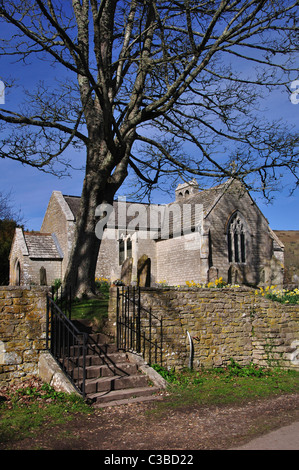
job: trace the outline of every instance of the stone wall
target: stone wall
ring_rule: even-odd
[[[46,281],[48,286],[52,286],[56,279],[62,279],[62,264],[60,260],[52,259],[48,260],[42,259],[44,260],[36,259],[28,259],[27,265],[26,276],[26,280],[23,284],[41,285],[40,280],[41,276],[40,272],[41,268],[44,268],[46,273]],[[27,257],[23,257],[23,259],[25,262]]]
[[[16,379],[26,378],[38,374],[38,364],[40,353],[45,350],[46,325],[46,295],[49,288],[43,287],[33,287],[23,288],[11,286],[5,287],[0,287],[0,384]]]
[[[285,368],[299,368],[299,305],[283,305],[255,295],[253,289],[243,288],[204,289],[190,288],[146,288],[141,290],[141,304],[146,308],[151,307],[153,314],[163,319],[163,356],[164,366],[180,368],[187,367],[189,363],[190,347],[187,331],[193,339],[194,356],[193,361],[194,368],[204,367],[208,368],[225,366],[232,358],[242,365],[247,365],[252,362],[260,366],[277,366]],[[110,296],[109,315],[110,330],[115,334],[116,306],[116,288],[111,288]]]
[[[157,272],[157,279],[160,281],[166,280],[168,285],[175,285],[184,284],[188,281],[201,282],[203,283],[207,281],[207,266],[203,264],[201,257],[202,254],[199,248],[201,240],[197,231],[195,234],[192,234],[173,238],[157,242],[157,259],[159,260]],[[197,249],[192,249],[188,249],[188,244],[190,244],[192,248],[192,243],[195,239],[197,243]],[[197,241],[195,237],[199,238]]]

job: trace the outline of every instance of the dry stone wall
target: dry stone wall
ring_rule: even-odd
[[[163,358],[164,366],[169,367],[181,368],[189,366],[190,346],[188,331],[193,341],[194,352],[193,363],[194,368],[201,368],[222,367],[229,363],[231,358],[243,365],[247,365],[252,362],[260,366],[291,368],[299,369],[299,305],[283,305],[255,295],[254,290],[247,288],[238,288],[209,289],[185,288],[146,288],[141,290],[141,304],[146,308],[151,307],[153,314],[163,319]],[[110,295],[109,317],[111,328],[115,333],[116,321],[116,288],[112,288]],[[157,337],[158,343],[161,338]]]
[[[49,289],[45,287],[33,287],[23,288],[11,286],[7,287],[0,287],[0,384],[8,382],[12,380],[26,378],[38,374],[38,364],[40,353],[45,350],[46,325],[46,295]]]

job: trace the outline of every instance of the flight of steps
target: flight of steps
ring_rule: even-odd
[[[105,335],[99,333],[89,334],[89,338],[93,341],[93,346],[88,346],[86,358],[86,372],[85,391],[87,400],[91,402],[94,407],[102,407],[152,400],[158,397],[159,387],[153,385],[146,374],[140,371],[139,365],[133,362],[129,359],[132,355],[117,350],[116,344],[106,342],[107,338]],[[73,373],[73,379],[79,388],[82,384],[83,368],[82,370],[83,356],[78,355],[77,364],[80,367],[76,367]],[[104,352],[100,354],[95,353],[95,350]]]

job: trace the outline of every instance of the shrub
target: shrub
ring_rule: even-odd
[[[231,376],[249,377],[250,376],[261,377],[267,375],[265,374],[269,375],[269,371],[266,372],[263,368],[257,366],[252,363],[251,363],[247,366],[242,366],[235,361],[235,360],[231,358],[230,363],[227,368]]]

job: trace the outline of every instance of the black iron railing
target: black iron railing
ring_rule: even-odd
[[[50,352],[61,368],[65,373],[82,396],[85,398],[86,364],[86,359],[88,339],[88,334],[84,332],[79,331],[73,323],[66,316],[50,296],[47,296],[47,316],[46,339],[46,347]]]
[[[141,305],[140,288],[128,287],[117,288],[117,349],[131,350],[142,354],[144,358],[149,364],[158,363],[162,364],[163,325],[162,324],[162,318],[159,318],[152,313],[151,309],[146,309]]]
[[[86,395],[85,391],[86,387],[87,371],[87,367],[90,355],[100,357],[100,363],[108,367],[113,375],[129,375],[125,370],[121,369],[107,353],[105,345],[98,344],[94,340],[87,332],[83,332],[79,330],[67,315],[71,313],[71,308],[66,308],[65,314],[56,302],[60,302],[61,298],[52,294],[52,298],[48,295],[47,300],[46,340],[46,347],[50,352],[55,360],[74,386],[85,399]],[[62,308],[72,305],[65,298],[61,304]]]

